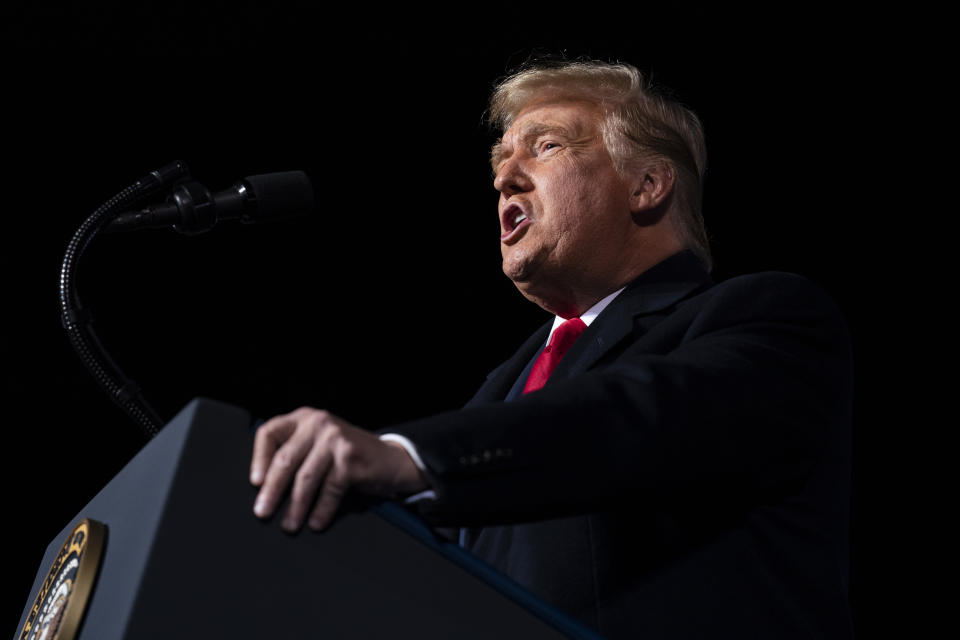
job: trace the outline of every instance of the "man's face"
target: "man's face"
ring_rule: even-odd
[[[563,298],[567,288],[604,286],[604,279],[615,278],[617,258],[622,259],[632,224],[630,209],[630,187],[617,171],[603,142],[599,107],[581,102],[537,102],[522,110],[493,151],[494,187],[500,192],[499,203],[503,271],[526,296],[539,303],[553,296]]]

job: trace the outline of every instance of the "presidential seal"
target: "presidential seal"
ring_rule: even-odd
[[[73,530],[64,543],[39,590],[29,614],[19,635],[19,640],[72,640],[79,628],[99,567],[106,529],[105,524],[84,518]]]

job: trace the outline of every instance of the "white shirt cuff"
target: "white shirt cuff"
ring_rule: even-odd
[[[399,444],[407,453],[420,471],[426,474],[427,470],[418,453],[414,444],[407,438],[398,434],[387,433],[379,436],[381,441]],[[431,488],[408,497],[404,499],[403,504],[411,504],[426,499],[436,499],[436,492]]]

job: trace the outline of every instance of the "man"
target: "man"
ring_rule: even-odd
[[[257,433],[250,480],[261,487],[254,509],[259,517],[271,516],[283,492],[292,485],[292,503],[282,519],[284,529],[325,528],[347,490],[392,497],[416,496],[415,505],[433,524],[463,527],[460,543],[520,583],[612,638],[842,638],[852,636],[846,602],[851,371],[848,338],[838,312],[820,291],[799,277],[774,273],[746,276],[715,285],[708,276],[709,254],[699,212],[705,152],[699,122],[689,110],[653,92],[633,67],[590,62],[526,68],[500,84],[491,99],[491,116],[504,132],[492,155],[499,200],[503,269],[524,296],[556,316],[495,371],[465,409],[397,426],[379,438],[327,413],[305,408],[267,422]]]

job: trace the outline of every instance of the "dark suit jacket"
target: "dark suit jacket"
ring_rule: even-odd
[[[839,312],[823,292],[798,275],[767,273],[740,277],[715,285],[691,253],[680,253],[644,273],[607,307],[572,347],[542,391],[503,401],[545,342],[549,322],[496,370],[465,409],[391,428],[413,440],[438,489],[438,500],[419,503],[423,515],[435,524],[468,525],[467,548],[545,599],[613,638],[851,638],[847,601],[850,456],[851,362],[848,336]]]

